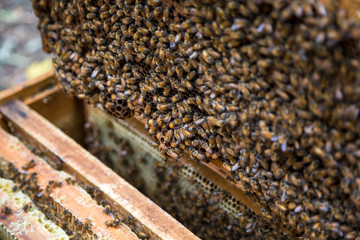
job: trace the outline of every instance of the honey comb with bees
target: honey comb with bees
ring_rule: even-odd
[[[357,1],[321,1],[189,1],[132,0],[95,2],[88,0],[83,2],[69,1],[34,2],[34,9],[39,19],[39,26],[45,50],[52,52],[56,76],[63,85],[67,93],[86,100],[92,105],[100,107],[117,118],[142,118],[148,133],[160,150],[167,158],[182,161],[182,156],[188,156],[197,161],[206,163],[218,161],[227,172],[229,180],[235,183],[267,212],[271,213],[281,225],[295,236],[313,239],[340,238],[352,239],[359,230],[360,205],[358,160],[360,156],[360,103],[360,31],[359,24],[353,19],[359,6]],[[344,10],[340,4],[351,6]]]

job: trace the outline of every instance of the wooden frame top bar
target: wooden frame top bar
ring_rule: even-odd
[[[40,76],[26,81],[22,83],[9,88],[2,91],[0,91],[0,103],[3,103],[9,100],[13,99],[17,99],[24,100],[28,98],[30,99],[40,92],[54,88],[56,85],[60,86],[59,82],[56,79],[53,71],[50,71]]]

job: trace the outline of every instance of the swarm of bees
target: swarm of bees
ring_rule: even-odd
[[[88,100],[90,104],[100,106],[119,119],[135,115],[146,119],[146,127],[162,152],[169,158],[178,159],[185,153],[195,160],[208,162],[214,159],[222,161],[232,180],[239,182],[245,192],[275,216],[295,236],[303,236],[313,239],[339,238],[352,239],[356,237],[360,220],[360,96],[360,29],[357,22],[348,18],[345,11],[333,2],[335,11],[330,11],[317,1],[264,0],[246,1],[184,0],[176,1],[144,0],[86,1],[33,1],[34,10],[39,19],[39,26],[45,50],[54,54],[53,62],[56,74],[68,93]]]

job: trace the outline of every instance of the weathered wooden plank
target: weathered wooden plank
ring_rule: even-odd
[[[17,169],[21,170],[22,166],[26,165],[29,161],[34,160],[36,166],[26,171],[30,174],[36,171],[37,175],[37,184],[44,193],[49,181],[63,181],[62,187],[54,188],[49,196],[56,205],[63,208],[61,211],[67,209],[75,218],[84,223],[87,218],[91,219],[93,227],[93,232],[95,236],[108,239],[126,239],[133,240],[138,239],[135,234],[130,231],[127,227],[121,226],[118,228],[108,228],[104,222],[108,220],[112,220],[111,216],[105,214],[101,206],[100,206],[88,195],[83,194],[79,189],[72,185],[66,184],[64,178],[59,173],[59,172],[53,169],[43,160],[35,155],[16,138],[7,134],[4,130],[0,129],[0,157],[1,155],[0,166],[4,169],[11,162]],[[24,111],[20,114],[26,114]],[[5,175],[10,173],[5,172]]]
[[[50,88],[52,88],[56,85],[60,83],[55,79],[53,70],[47,73],[38,77],[28,80],[20,84],[14,86],[10,88],[4,90],[0,92],[0,103],[2,103],[12,99],[17,99],[24,100],[28,98],[33,97],[37,94]]]
[[[145,228],[152,238],[157,239],[171,240],[186,239],[199,239],[169,215],[110,169],[104,165],[96,158],[38,114],[32,110],[19,100],[12,100],[0,106],[1,112],[27,140],[29,140],[45,151],[53,161],[61,161],[71,173],[87,181],[93,185],[101,189],[104,194],[113,201],[117,203],[119,208],[124,212],[128,213]]]
[[[38,93],[34,93],[34,94],[23,100],[26,105],[31,105],[38,102],[42,101],[46,101],[47,98],[52,95],[62,90],[62,86],[59,84],[56,85]],[[44,81],[47,81],[47,79],[44,79]]]

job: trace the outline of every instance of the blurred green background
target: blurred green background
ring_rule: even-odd
[[[31,0],[0,0],[0,90],[17,84],[30,78],[51,70],[51,61],[50,56],[42,51],[41,40],[39,32],[36,27],[37,19],[32,10],[32,5]]]

